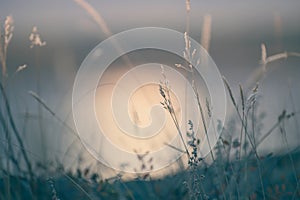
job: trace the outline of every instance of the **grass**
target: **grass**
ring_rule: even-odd
[[[214,131],[223,132],[216,145],[212,147],[208,136],[206,114],[210,119],[212,110],[207,99],[200,94],[193,84],[193,89],[197,103],[197,108],[210,150],[210,156],[202,157],[200,148],[201,142],[195,133],[193,121],[188,121],[189,130],[185,133],[181,130],[172,102],[170,86],[165,75],[159,89],[162,99],[161,103],[171,117],[181,140],[184,150],[171,146],[170,147],[183,153],[187,158],[187,168],[164,177],[157,179],[153,179],[150,173],[143,173],[144,169],[152,169],[151,157],[147,162],[144,154],[135,153],[142,166],[137,166],[137,177],[132,180],[123,180],[121,174],[106,180],[102,179],[100,175],[88,167],[84,168],[78,165],[75,171],[71,169],[65,169],[64,165],[58,161],[54,163],[41,162],[43,159],[27,149],[24,143],[21,132],[22,128],[16,124],[16,116],[12,113],[10,100],[7,93],[12,91],[7,91],[6,83],[7,75],[7,50],[13,34],[13,22],[12,17],[8,17],[4,25],[4,34],[1,34],[0,47],[0,57],[2,69],[2,76],[0,87],[1,110],[0,115],[1,138],[0,185],[0,199],[122,199],[244,199],[300,199],[300,153],[299,148],[292,149],[288,144],[286,127],[288,122],[294,121],[297,127],[297,118],[299,114],[293,102],[293,110],[288,111],[284,110],[268,131],[262,132],[263,119],[259,102],[259,86],[258,81],[263,79],[270,63],[292,56],[300,57],[300,53],[292,52],[286,52],[268,56],[266,46],[262,43],[261,50],[261,66],[255,75],[253,84],[249,84],[250,89],[239,84],[238,98],[228,82],[224,77],[224,82],[230,99],[233,112],[225,126]],[[287,154],[263,154],[259,152],[259,146],[276,131],[280,131]],[[66,129],[77,137],[76,131],[56,114],[50,106],[40,96],[38,88],[37,93],[30,91],[29,95],[39,104],[39,113],[43,109]],[[89,4],[81,0],[75,1],[87,11],[104,31],[108,35],[112,35],[101,16]],[[195,52],[191,49],[188,37],[189,25],[190,1],[186,0],[187,28],[185,36],[185,58],[188,62],[195,58]],[[211,16],[207,15],[205,19],[202,41],[208,51],[210,43]],[[33,47],[46,45],[37,32],[37,28],[34,28],[30,38]],[[189,64],[176,66],[184,69],[194,77],[194,67]],[[26,68],[27,64],[17,68],[15,74]],[[206,106],[202,105],[201,97],[206,99]],[[44,134],[43,128],[40,124],[40,133]]]

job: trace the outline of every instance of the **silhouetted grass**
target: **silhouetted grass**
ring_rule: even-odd
[[[259,126],[264,123],[260,117],[261,112],[257,92],[259,88],[259,84],[243,87],[239,85],[239,95],[237,99],[228,81],[224,77],[224,82],[233,107],[232,119],[217,131],[222,133],[215,147],[211,146],[209,141],[210,155],[202,158],[200,148],[201,142],[195,135],[192,121],[187,122],[190,128],[186,134],[182,132],[172,104],[170,89],[165,77],[158,91],[163,98],[162,104],[171,116],[184,146],[184,150],[176,149],[188,155],[187,168],[170,175],[157,179],[151,178],[151,173],[141,173],[145,169],[153,169],[151,162],[145,162],[144,155],[136,153],[141,166],[137,166],[137,178],[129,181],[118,175],[107,180],[102,179],[100,174],[95,173],[89,168],[65,169],[62,163],[58,162],[52,163],[42,163],[42,158],[27,149],[20,133],[21,128],[15,122],[15,117],[12,112],[10,100],[7,94],[6,82],[7,76],[7,49],[13,33],[13,22],[10,16],[5,23],[4,32],[1,36],[0,45],[0,57],[2,69],[2,77],[0,85],[0,129],[0,148],[1,152],[0,171],[0,199],[120,199],[254,199],[300,199],[299,179],[300,175],[300,153],[299,148],[291,149],[287,143],[286,122],[298,116],[299,112],[295,110],[289,111],[283,110],[269,130],[262,134]],[[257,148],[276,130],[280,131],[287,153],[282,155],[270,153],[261,155]],[[299,56],[300,54],[295,52],[286,52],[270,56],[267,55],[266,46],[262,44],[261,68],[254,78],[255,83],[263,77],[267,69],[267,64],[291,56]],[[77,133],[63,120],[47,104],[36,92],[28,92],[39,105],[43,109],[78,138]],[[197,110],[200,114],[205,135],[208,141],[207,124],[205,120],[205,110],[201,102],[202,96],[198,93],[197,88],[193,87],[197,104]],[[101,17],[84,1],[75,1],[91,13],[101,27],[106,26]],[[185,35],[185,58],[188,61],[194,58],[195,52],[189,48],[188,30]],[[209,49],[211,18],[208,14],[209,23],[204,41]],[[31,40],[36,45],[45,45],[36,34]],[[207,116],[211,117],[211,109],[208,101],[206,101]],[[186,8],[188,15],[191,9],[190,1],[186,0]],[[193,74],[193,66],[189,65],[184,69]],[[15,73],[25,69],[26,65],[19,67]],[[106,30],[106,34],[110,34],[110,30]],[[254,87],[248,91],[246,87]],[[186,144],[184,137],[188,139]],[[184,67],[180,65],[176,67]]]

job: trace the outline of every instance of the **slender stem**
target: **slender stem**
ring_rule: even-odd
[[[31,164],[27,154],[25,150],[24,145],[19,132],[16,127],[12,114],[10,107],[10,105],[6,94],[3,86],[1,82],[0,85],[0,90],[2,93],[2,94],[4,101],[5,106],[7,111],[8,117],[9,122],[12,128],[13,132],[14,133],[19,144],[21,148],[21,151],[23,155],[24,161],[25,159],[25,165],[26,163],[27,167],[31,181],[32,183],[34,178],[34,177]]]
[[[172,103],[171,101],[171,97],[168,89],[166,92],[168,97],[170,109],[169,108],[169,112],[176,127],[181,139],[187,154],[189,159],[191,158],[191,157],[185,142],[181,131],[180,128],[176,115],[174,112],[174,108]]]
[[[204,129],[205,133],[208,143],[210,151],[210,153],[212,157],[213,161],[215,161],[215,160],[212,149],[210,141],[208,134],[207,128],[206,125],[206,121],[204,115],[204,114],[200,100],[199,95],[199,94],[196,88],[194,88],[194,91],[196,95],[198,107],[201,115],[201,117],[202,121],[201,119]]]
[[[236,106],[234,106],[237,112],[238,117],[242,124],[242,127],[244,127],[245,134],[246,134],[250,143],[252,147],[252,149],[254,152],[257,159],[259,160],[259,155],[258,155],[252,140],[251,139],[251,138],[247,130],[247,127],[244,120],[242,118],[238,110],[238,107]]]
[[[18,161],[15,157],[13,153],[14,153],[13,150],[11,143],[12,142],[7,140],[8,147],[9,149],[7,151],[8,159],[10,159],[20,173],[22,171],[18,163]],[[4,118],[4,117],[0,111],[0,122],[1,122],[0,124],[2,124],[2,128],[4,129],[4,132],[8,133],[8,128],[7,123]],[[10,154],[12,155],[9,155]]]

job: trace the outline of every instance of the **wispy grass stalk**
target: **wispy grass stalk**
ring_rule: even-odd
[[[166,109],[169,113],[173,121],[179,135],[182,142],[184,146],[185,151],[189,160],[191,157],[191,156],[189,152],[185,141],[182,134],[179,123],[177,119],[176,113],[174,112],[174,108],[172,102],[170,94],[170,89],[167,83],[167,81],[165,76],[163,73],[164,79],[165,79],[163,83],[159,85],[159,89],[160,93],[163,98],[163,102],[161,102],[162,105],[164,109]]]
[[[33,183],[34,177],[34,175],[32,169],[31,163],[27,154],[24,147],[23,141],[18,130],[14,120],[13,117],[8,99],[2,83],[0,83],[0,90],[2,94],[3,100],[4,98],[4,103],[6,110],[8,118],[8,121],[19,144],[20,145],[22,154],[29,173],[29,178],[30,176],[31,183]],[[33,189],[33,187],[31,184],[32,188],[30,189]]]
[[[194,85],[194,90],[196,97],[198,108],[201,115],[201,120],[204,130],[205,134],[209,147],[210,151],[210,155],[211,155],[213,161],[215,161],[214,154],[213,156],[213,151],[210,141],[207,128],[206,122],[203,109],[201,103],[199,96],[199,94],[197,89]]]
[[[241,122],[242,126],[244,129],[245,133],[247,136],[250,143],[252,147],[252,149],[257,159],[259,160],[259,156],[256,150],[255,145],[254,145],[252,140],[247,130],[247,127],[245,123],[245,119],[244,121],[239,111],[238,106],[236,102],[231,89],[226,79],[225,78],[224,76],[223,79],[223,80],[228,91],[232,102],[237,113],[238,117]]]
[[[253,151],[256,157],[257,164],[258,166],[258,171],[260,180],[262,195],[263,193],[263,199],[267,198],[266,197],[265,194],[263,181],[262,176],[261,167],[260,158],[257,152],[256,146],[254,145],[253,141],[250,136],[247,129],[246,120],[244,119],[243,118],[240,113],[236,102],[229,84],[225,78],[224,76],[223,79],[223,80],[228,91],[232,102],[237,113],[239,119],[243,128],[244,128],[245,135],[247,136],[248,140],[250,143]],[[242,145],[241,143],[240,145]]]
[[[260,81],[264,78],[269,67],[270,67],[269,64],[282,59],[286,59],[289,57],[300,57],[300,53],[298,52],[284,52],[268,56],[267,51],[266,45],[263,42],[261,45],[261,59],[259,63],[260,64],[259,66],[253,73],[250,77],[251,78],[247,81],[247,85],[249,86],[246,90],[246,92],[250,90],[248,89],[252,89],[253,85]]]
[[[46,42],[42,40],[40,35],[36,26],[34,26],[30,35],[29,34],[29,39],[31,43],[30,48],[34,48],[35,52],[35,65],[37,74],[36,75],[36,86],[38,95],[41,96],[41,71],[42,71],[39,60],[40,47],[45,46],[46,44]],[[46,140],[45,136],[46,134],[43,123],[44,116],[43,118],[43,112],[42,108],[40,104],[37,105],[38,113],[38,124],[40,135],[40,140],[41,150],[43,157],[43,165],[46,165],[47,155],[47,153],[44,148]]]
[[[209,14],[205,14],[207,15],[204,15],[202,28],[201,39],[201,44],[206,51],[209,52],[211,36],[211,30],[212,20],[212,16]]]
[[[257,140],[256,147],[260,146],[277,128],[279,128],[282,121],[282,120],[286,119],[284,118],[279,118],[271,127],[264,135],[263,133],[263,136]],[[288,119],[295,116],[295,115],[300,113],[295,112],[291,112],[293,113],[286,114],[286,117]]]
[[[187,32],[185,32],[184,36],[185,42],[185,46],[184,57],[188,63],[188,67],[185,67],[180,64],[177,64],[176,66],[184,69],[188,72],[190,72],[192,76],[193,91],[195,95],[199,112],[200,112],[201,120],[202,125],[203,125],[205,135],[209,146],[211,156],[214,162],[215,159],[213,153],[212,148],[208,134],[207,127],[207,126],[204,113],[203,108],[201,104],[200,96],[197,88],[195,84],[195,77],[194,66],[191,64],[192,62],[195,58],[196,53],[197,53],[195,49],[193,51],[191,48],[191,42],[190,40]],[[196,65],[199,65],[200,64],[200,60],[198,59],[196,63]]]
[[[1,87],[3,87],[3,93],[5,90],[6,85],[7,69],[7,61],[6,63],[7,57],[7,50],[13,35],[14,26],[13,25],[13,20],[12,16],[7,16],[4,25],[3,30],[4,28],[4,33],[2,33],[2,27],[0,22],[0,59],[2,67],[2,74]],[[6,129],[5,136],[7,140],[7,149],[6,168],[9,173],[10,171],[10,163],[9,159],[12,154],[11,149],[9,148],[11,141],[11,137],[8,129]],[[8,176],[7,179],[7,185],[6,183],[7,188],[6,188],[9,200],[11,199],[10,188],[10,176]],[[8,121],[5,117],[4,122],[8,128]],[[0,105],[1,107],[5,107],[5,103],[4,105]]]
[[[243,90],[241,84],[239,84],[240,96],[240,98],[242,102],[242,120],[244,121],[246,120],[245,115],[245,103]],[[240,135],[240,146],[239,155],[239,159],[241,159],[242,150],[243,133],[244,128],[242,125]]]

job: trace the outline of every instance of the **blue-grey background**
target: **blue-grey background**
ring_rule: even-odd
[[[40,95],[62,120],[73,126],[71,110],[71,94],[74,79],[82,61],[95,46],[107,37],[101,29],[85,11],[73,1],[69,0],[59,1],[60,0],[46,1],[30,0],[26,1],[16,0],[6,1],[0,0],[0,18],[2,25],[7,15],[13,15],[15,28],[13,38],[8,50],[8,79],[7,84],[10,100],[18,125],[22,130],[26,147],[44,160],[51,160],[57,158],[64,161],[67,166],[72,166],[78,159],[79,152],[86,154],[79,143],[73,146],[72,142],[76,138],[47,112],[43,111],[44,142],[42,145],[38,127],[37,103],[28,95],[28,91],[37,91],[37,69],[40,68]],[[222,74],[227,78],[234,92],[238,95],[238,84],[242,83],[246,87],[247,80],[251,78],[254,72],[259,66],[261,51],[260,47],[261,43],[266,43],[268,56],[285,51],[300,52],[300,1],[263,1],[256,0],[245,3],[232,0],[226,1],[201,1],[191,0],[190,25],[190,36],[200,42],[204,14],[211,14],[212,21],[210,55],[214,60]],[[186,29],[186,20],[185,1],[181,0],[149,1],[125,0],[98,1],[94,0],[89,2],[102,16],[113,34],[136,27],[155,26],[174,29],[183,33]],[[300,58],[292,57],[271,64],[265,78],[261,83],[261,111],[265,111],[264,130],[268,130],[277,119],[283,109],[290,111],[299,111],[300,93]],[[30,43],[28,38],[33,26],[37,26],[42,39],[48,42],[46,46],[37,49],[29,49]],[[267,151],[281,151],[283,147],[280,134],[274,133],[269,137],[262,150]],[[298,129],[293,119],[288,125],[288,140],[291,147],[299,146],[300,142]],[[15,73],[17,67],[26,63],[28,67],[19,73]],[[71,144],[72,151],[66,149]],[[299,114],[295,119],[300,121]]]

